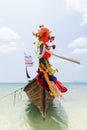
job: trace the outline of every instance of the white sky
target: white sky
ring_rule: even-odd
[[[56,75],[59,80],[63,82],[72,81],[86,81],[87,83],[87,73],[86,75],[87,69],[87,0],[35,0],[29,1],[31,0],[2,0],[4,1],[0,1],[0,82],[25,82],[27,81],[25,73],[24,52],[26,52],[32,55],[34,63],[33,67],[29,69],[29,73],[32,79],[36,74],[36,71],[38,67],[37,57],[36,57],[34,52],[35,48],[35,47],[32,43],[35,39],[32,34],[32,31],[36,32],[38,28],[39,25],[43,24],[51,30],[53,35],[55,35],[55,40],[56,48],[54,52],[54,53],[70,57],[75,58],[81,61],[80,65],[66,61],[58,59],[59,58],[53,57],[51,59],[51,63],[54,69],[56,66],[59,70],[59,71]]]

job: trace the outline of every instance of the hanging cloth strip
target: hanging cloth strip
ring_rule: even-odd
[[[35,78],[42,87],[49,92],[50,92],[50,89],[49,88],[45,82],[44,78],[41,78],[37,75]]]
[[[68,89],[64,86],[63,85],[60,81],[58,81],[56,77],[53,75],[49,75],[49,80],[54,82],[56,86],[60,91],[61,93],[65,93]]]
[[[48,85],[51,91],[51,93],[49,94],[56,96],[58,96],[58,93],[57,93],[49,79],[47,72],[43,70],[43,69],[39,67],[40,71],[43,72],[44,76],[44,78],[45,78]]]
[[[38,76],[37,74],[36,79],[40,84],[40,85],[46,89],[46,90],[50,92],[50,90],[45,78],[44,78],[43,74],[44,76],[43,72],[40,71],[40,69],[37,70]]]

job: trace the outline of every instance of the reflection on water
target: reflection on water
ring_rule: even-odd
[[[30,130],[49,130],[47,129],[51,130],[55,130],[53,129],[58,130],[68,130],[68,121],[66,113],[64,109],[60,103],[59,104],[57,100],[53,100],[55,101],[51,104],[50,105],[47,111],[46,118],[45,120],[42,119],[41,114],[37,108],[32,104],[31,103],[27,103],[27,107],[25,111],[25,119],[27,124],[27,128],[30,128]]]

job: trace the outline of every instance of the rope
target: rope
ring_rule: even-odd
[[[12,92],[7,95],[4,96],[0,98],[0,101],[9,96],[13,94],[14,94],[14,102],[13,102],[15,106],[16,93],[19,92],[20,95],[21,93],[24,89],[24,87],[19,89],[18,89]],[[21,97],[22,99],[22,96]]]

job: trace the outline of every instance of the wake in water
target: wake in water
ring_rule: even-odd
[[[68,125],[68,118],[64,109],[60,103],[59,104],[57,100],[55,100],[52,104],[51,103],[47,112],[46,118],[47,119],[43,120],[41,114],[37,108],[32,104],[24,97],[22,100],[23,101],[17,101],[14,107],[12,100],[13,102],[13,96],[9,96],[8,98],[3,100],[4,101],[0,103],[0,130],[23,130],[21,129],[28,130],[48,130],[48,127],[50,130],[54,130],[55,127],[55,130],[68,130],[67,123]]]
[[[68,130],[68,118],[66,113],[64,109],[60,103],[56,103],[59,102],[55,99],[53,103],[52,104],[51,103],[47,112],[46,118],[47,119],[43,120],[39,111],[34,105],[30,103],[30,105],[28,102],[27,107],[25,113],[25,119],[27,123],[27,127],[31,128],[31,130],[48,130],[49,127],[49,130],[55,130],[53,129],[58,130]]]

